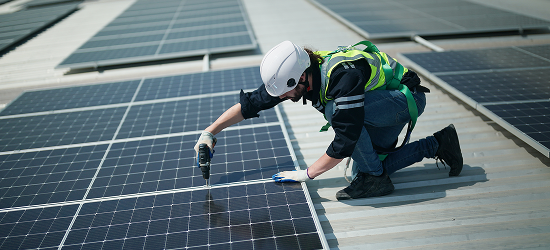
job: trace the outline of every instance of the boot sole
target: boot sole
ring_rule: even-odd
[[[395,189],[393,184],[391,184],[391,189],[378,193],[374,194],[371,193],[371,194],[359,196],[354,198],[349,196],[349,195],[346,197],[340,197],[336,196],[336,197],[338,201],[345,200],[358,199],[363,198],[376,197],[388,195],[392,193],[393,193],[394,189]]]

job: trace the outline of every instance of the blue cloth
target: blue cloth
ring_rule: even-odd
[[[373,175],[378,176],[382,174],[384,169],[390,174],[420,161],[425,157],[434,158],[439,145],[435,137],[429,136],[418,141],[410,142],[398,151],[388,155],[384,161],[380,161],[377,153],[373,148],[372,143],[383,148],[390,148],[394,143],[403,129],[408,123],[410,119],[406,97],[399,90],[374,90],[365,93],[364,106],[365,117],[361,134],[352,155],[354,161],[353,176],[359,171]],[[417,104],[419,116],[423,113],[426,103],[426,98],[424,93],[420,92],[419,93],[413,92],[413,96]],[[329,101],[325,108],[325,115],[329,123],[332,123],[332,116],[335,106],[333,101]]]

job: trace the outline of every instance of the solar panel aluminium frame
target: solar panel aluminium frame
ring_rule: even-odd
[[[414,70],[453,95],[468,105],[481,113],[526,143],[550,159],[550,149],[541,144],[528,136],[520,130],[492,112],[482,104],[477,102],[470,97],[455,88],[440,78],[435,74],[424,68],[407,57],[404,54],[398,53],[400,61],[405,65],[410,65]]]
[[[213,48],[189,51],[154,55],[132,57],[116,59],[103,60],[90,62],[67,64],[60,64],[55,67],[55,69],[66,68],[74,69],[91,68],[98,69],[96,68],[111,66],[136,63],[145,62],[165,60],[185,57],[202,56],[231,52],[236,52],[257,49],[258,44],[255,38],[248,14],[244,8],[242,1],[239,0],[239,6],[250,38],[253,43],[246,45],[239,45],[217,48]]]
[[[345,18],[336,13],[315,0],[307,0],[311,3],[334,18],[362,36],[369,39],[378,39],[401,38],[411,38],[415,36],[446,35],[470,34],[477,33],[495,32],[514,31],[518,30],[518,31],[522,32],[523,30],[534,29],[550,28],[550,27],[546,26],[535,25],[531,26],[515,28],[504,28],[482,29],[469,30],[453,31],[449,31],[441,32],[443,31],[425,32],[397,32],[378,34],[373,34],[368,32],[349,21]]]

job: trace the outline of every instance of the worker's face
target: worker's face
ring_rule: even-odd
[[[298,102],[306,92],[307,90],[304,84],[297,84],[297,85],[294,89],[287,92],[280,96],[278,97],[281,99],[289,99],[293,101],[294,102]],[[304,72],[300,78],[299,82],[304,82],[306,81],[305,72]],[[311,85],[311,74],[308,78],[309,83],[310,81],[310,87]]]

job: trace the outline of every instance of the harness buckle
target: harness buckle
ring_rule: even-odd
[[[348,46],[338,46],[335,52],[337,53],[340,52],[346,52],[354,48],[350,45]]]

